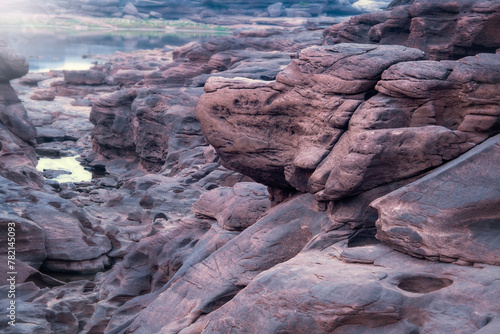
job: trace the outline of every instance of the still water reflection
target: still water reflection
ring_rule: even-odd
[[[0,40],[6,41],[9,46],[24,55],[30,63],[30,71],[35,72],[64,69],[69,70],[88,69],[97,58],[89,55],[101,55],[112,54],[116,51],[130,52],[140,50],[161,48],[169,50],[193,41],[204,41],[219,36],[213,33],[174,33],[163,31],[138,30],[128,31],[121,30],[113,31],[82,31],[59,28],[41,30],[16,27],[0,27]]]

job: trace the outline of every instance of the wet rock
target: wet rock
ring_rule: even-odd
[[[448,262],[478,262],[498,265],[500,261],[497,247],[499,235],[497,223],[500,212],[499,200],[500,196],[495,167],[497,162],[500,137],[497,135],[449,163],[439,168],[415,182],[375,201],[371,204],[379,211],[378,230],[377,237],[393,247],[415,256]]]
[[[48,169],[44,169],[42,173],[43,177],[47,179],[53,179],[58,177],[61,175],[68,175],[73,174],[69,171],[65,170],[58,170]]]

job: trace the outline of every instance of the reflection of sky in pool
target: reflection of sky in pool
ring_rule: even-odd
[[[84,169],[84,167],[76,160],[77,156],[72,157],[52,158],[40,158],[38,162],[37,169],[42,172],[45,170],[62,170],[71,172],[71,174],[63,174],[53,179],[54,180],[60,183],[71,182],[86,182],[91,181],[92,177],[92,173]]]
[[[0,21],[0,40],[4,40],[8,46],[14,49],[26,57],[30,64],[30,72],[36,72],[54,70],[88,70],[96,60],[91,57],[81,58],[85,55],[107,55],[115,53],[116,51],[131,52],[138,50],[161,48],[172,49],[192,41],[202,41],[216,37],[212,35],[204,35],[188,33],[167,33],[163,31],[83,31],[55,28],[50,31],[33,28],[29,29],[23,29],[7,26],[2,26]]]

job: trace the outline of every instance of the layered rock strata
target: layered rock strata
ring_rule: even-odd
[[[0,41],[0,175],[11,179],[20,184],[41,187],[43,184],[43,178],[36,169],[37,160],[34,148],[36,132],[35,128],[27,116],[27,112],[9,82],[10,80],[18,78],[24,75],[28,72],[29,66],[25,58]]]
[[[428,59],[436,60],[447,59],[456,59],[483,52],[493,52],[500,47],[499,31],[500,15],[500,9],[497,1],[485,1],[463,0],[452,2],[445,0],[416,0],[407,5],[393,7],[389,10],[355,16],[350,20],[328,28],[324,32],[323,44],[345,43],[346,42],[405,45],[409,47],[418,48],[426,52]]]
[[[72,202],[6,180],[0,193],[9,215],[25,230],[39,231],[30,221],[41,215],[57,217],[56,228],[67,218],[74,235],[82,236],[75,229],[76,217],[93,256],[102,251],[119,262],[109,271],[98,275],[93,283],[86,281],[63,284],[25,266],[18,287],[25,310],[18,323],[20,329],[48,333],[218,333],[227,331],[269,333],[493,333],[499,328],[498,263],[498,184],[495,167],[498,143],[498,54],[480,54],[454,61],[426,60],[424,51],[413,48],[370,44],[342,44],[310,47],[315,41],[279,34],[254,30],[236,37],[203,44],[191,44],[176,50],[171,60],[160,52],[124,57],[121,63],[98,66],[89,73],[74,73],[50,88],[57,94],[92,98],[95,151],[87,159],[106,168],[110,175],[96,183],[89,193],[64,190],[60,192]],[[43,260],[44,255],[22,247],[26,263],[44,263],[61,269],[66,250],[60,249],[61,259]],[[60,237],[52,230],[48,240],[34,239],[39,250]],[[257,179],[260,185],[238,173],[221,167],[220,163]],[[107,249],[102,237],[104,233],[112,244]],[[84,81],[78,77],[99,78],[98,82]],[[194,119],[195,101],[201,126]],[[257,50],[243,50],[244,42]],[[72,240],[80,250],[81,242]],[[21,199],[28,196],[30,205]]]
[[[341,44],[333,46],[311,47],[306,49],[271,83],[247,80],[211,78],[205,86],[206,94],[200,98],[197,113],[207,140],[218,150],[224,164],[272,187],[288,188],[315,193],[319,200],[334,200],[368,190],[383,184],[414,176],[454,158],[499,131],[498,99],[496,94],[500,81],[497,71],[499,56],[494,54],[481,54],[456,61],[424,61],[422,51],[396,46],[375,46],[355,44]]]

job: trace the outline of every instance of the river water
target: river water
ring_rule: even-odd
[[[162,31],[147,31],[143,30],[123,31],[90,31],[72,30],[63,28],[38,30],[33,28],[21,27],[0,27],[0,40],[6,41],[9,46],[24,55],[30,64],[30,72],[47,72],[51,70],[87,70],[96,62],[100,62],[99,55],[109,55],[118,51],[125,52],[132,52],[137,50],[154,49],[160,48],[168,51],[193,41],[202,41],[219,36],[212,33],[194,33],[190,32],[170,33]],[[62,183],[71,182],[90,182],[94,175],[81,165],[76,156],[58,158],[40,156],[37,169],[42,172],[49,170],[69,172],[52,178],[52,180]]]
[[[52,70],[75,70],[88,69],[96,59],[95,55],[109,55],[117,51],[130,52],[138,50],[162,48],[166,50],[170,50],[193,41],[203,41],[218,36],[213,33],[192,33],[188,32],[168,33],[164,31],[148,30],[87,31],[58,28],[39,30],[35,28],[5,27],[0,26],[0,40],[6,41],[9,46],[24,55],[29,60],[31,72],[42,72]]]

